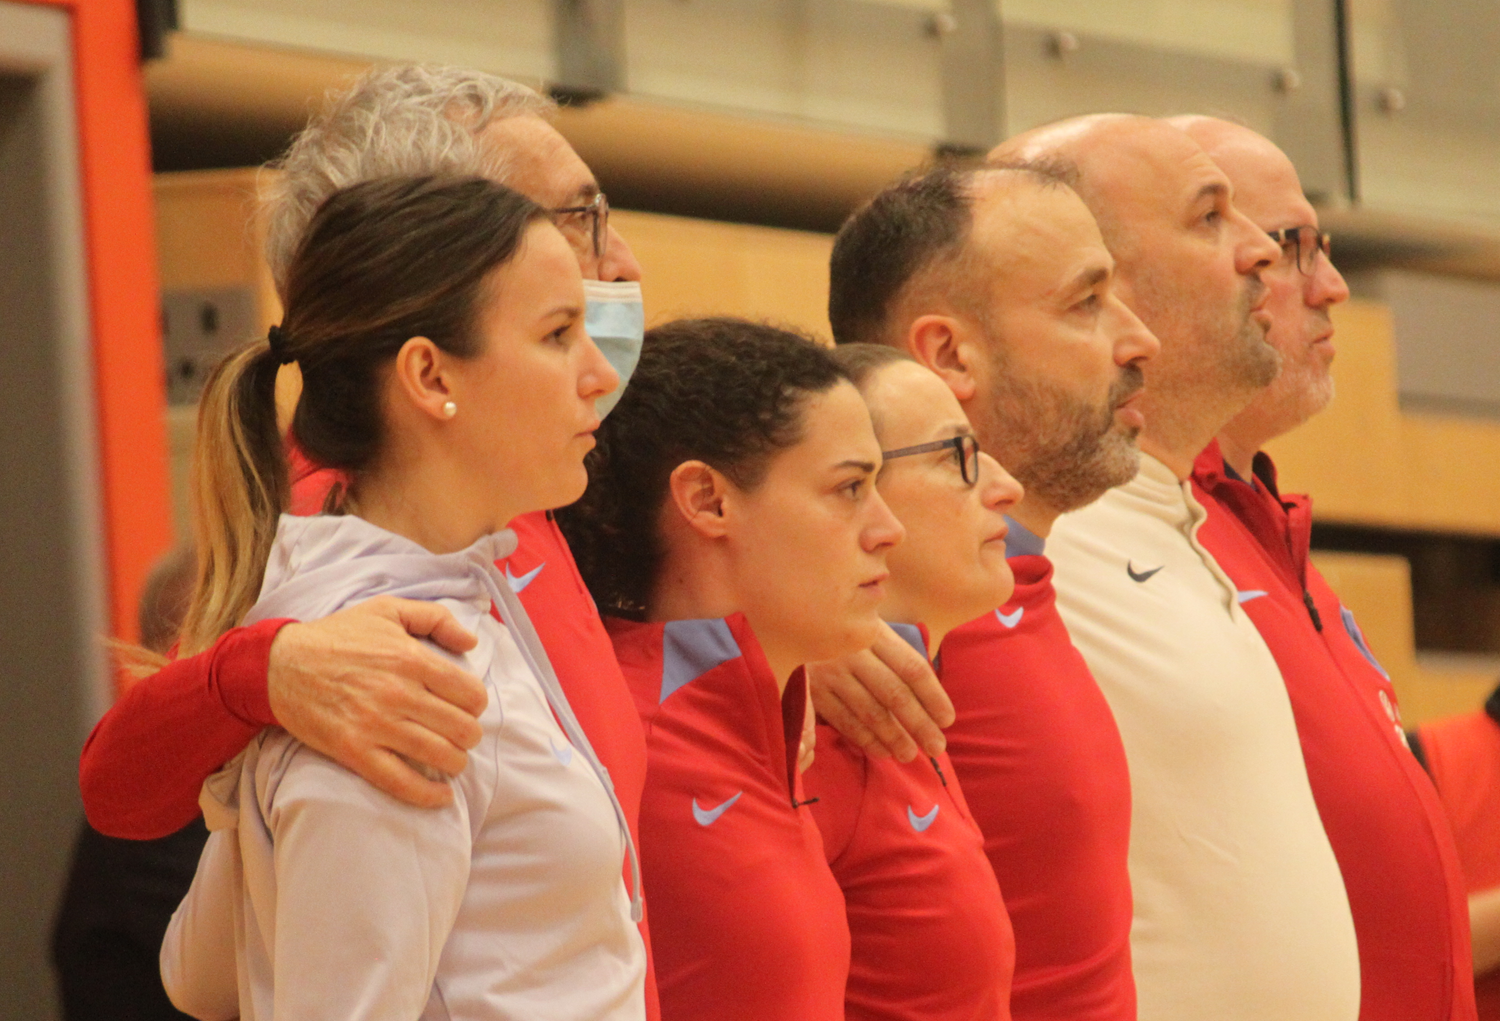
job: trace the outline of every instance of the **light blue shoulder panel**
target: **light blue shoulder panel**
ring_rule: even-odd
[[[904,640],[925,659],[929,656],[922,637],[920,628],[916,625],[905,623],[889,623],[890,627]]]
[[[721,619],[698,619],[667,622],[664,627],[662,681],[659,701],[664,703],[671,694],[717,666],[741,655],[741,651],[725,621]]]

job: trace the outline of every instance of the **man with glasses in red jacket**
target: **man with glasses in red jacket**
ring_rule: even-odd
[[[1226,425],[1194,463],[1194,493],[1209,513],[1198,537],[1237,586],[1240,605],[1254,621],[1279,665],[1289,694],[1313,795],[1344,879],[1359,946],[1362,1021],[1444,1021],[1475,1017],[1464,885],[1451,833],[1433,788],[1405,744],[1390,678],[1376,661],[1356,623],[1309,559],[1311,512],[1308,497],[1279,492],[1274,465],[1261,447],[1320,412],[1333,397],[1331,308],[1349,298],[1348,287],[1330,259],[1330,244],[1288,158],[1269,141],[1247,128],[1214,118],[1188,116],[1171,121],[1197,141],[1234,184],[1236,206],[1281,246],[1282,257],[1260,275],[1267,289],[1268,341],[1281,353],[1282,373]]]

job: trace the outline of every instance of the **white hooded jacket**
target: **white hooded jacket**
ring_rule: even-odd
[[[451,779],[453,804],[424,810],[400,803],[275,727],[262,732],[241,755],[205,783],[201,801],[211,834],[191,889],[173,919],[161,952],[163,982],[177,1007],[202,1019],[521,1018],[640,1020],[646,955],[636,923],[640,910],[634,847],[608,777],[576,722],[529,621],[493,562],[514,550],[514,533],[489,535],[463,552],[440,556],[353,516],[282,517],[258,602],[245,622],[280,617],[315,619],[379,595],[439,602],[479,639],[477,647],[455,661],[484,681],[490,700],[480,719],[484,736],[463,773]],[[625,853],[631,858],[634,896],[627,895],[619,866]],[[489,614],[497,604],[505,624]]]

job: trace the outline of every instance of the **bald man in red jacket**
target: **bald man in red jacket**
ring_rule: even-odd
[[[1333,327],[1328,309],[1348,298],[1348,288],[1329,258],[1329,246],[1288,157],[1250,129],[1212,118],[1190,117],[1171,121],[1194,138],[1231,179],[1238,208],[1282,245],[1282,259],[1262,273],[1272,325],[1266,338],[1282,355],[1281,375],[1228,424],[1194,463],[1194,494],[1209,513],[1198,537],[1238,588],[1239,604],[1255,623],[1281,670],[1292,706],[1313,795],[1344,880],[1360,952],[1361,1021],[1470,1021],[1475,1015],[1464,885],[1452,836],[1433,787],[1406,746],[1390,678],[1378,664],[1353,618],[1309,560],[1312,515],[1308,498],[1280,493],[1273,464],[1260,447],[1321,411],[1332,398]]]

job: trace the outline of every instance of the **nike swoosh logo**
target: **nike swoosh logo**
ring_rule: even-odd
[[[1237,603],[1242,604],[1258,598],[1263,597],[1268,595],[1267,591],[1263,590],[1241,590],[1236,593]]]
[[[1012,629],[1015,628],[1022,618],[1024,611],[1024,607],[1016,609],[1013,613],[1007,615],[998,610],[994,611],[997,618],[1006,628]]]
[[[695,821],[701,826],[707,827],[713,824],[731,807],[737,802],[744,792],[740,791],[716,807],[709,809],[700,808],[695,797],[692,802],[692,810]]]
[[[518,577],[513,574],[508,562],[505,569],[505,576],[513,592],[520,593],[533,581],[545,566],[545,561],[530,571]]]
[[[548,741],[553,755],[559,763],[565,766],[569,765],[573,757],[574,750],[571,744],[565,744],[560,747],[555,743],[549,734]]]
[[[924,832],[932,825],[939,813],[940,805],[934,805],[930,811],[922,816],[918,816],[912,807],[908,804],[907,816],[909,823],[916,832]]]
[[[1161,566],[1141,572],[1137,572],[1133,567],[1133,563],[1127,560],[1127,573],[1131,579],[1139,583],[1144,583],[1161,570],[1164,569]]]

